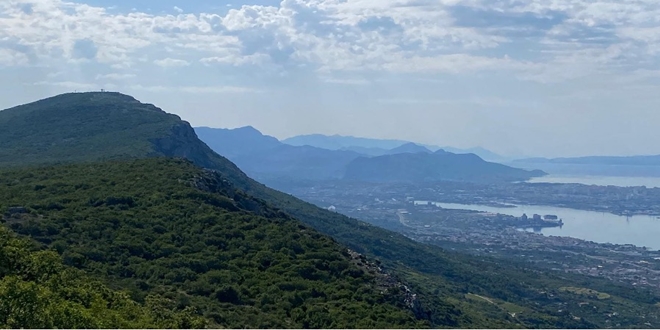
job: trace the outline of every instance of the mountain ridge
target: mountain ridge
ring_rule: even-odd
[[[285,179],[297,181],[304,180],[355,179],[348,171],[355,170],[354,165],[359,157],[371,157],[382,160],[382,156],[390,155],[419,153],[453,155],[443,149],[438,149],[434,152],[424,146],[410,142],[388,150],[355,147],[332,150],[306,145],[296,146],[282,143],[273,137],[264,135],[252,127],[248,127],[233,129],[217,129],[205,127],[194,128],[201,140],[205,142],[216,152],[226,156],[243,170],[251,176],[268,182]],[[431,164],[419,164],[411,163],[410,166],[431,166]],[[454,156],[458,159],[464,159],[469,162],[471,157],[464,157]],[[516,179],[522,178],[527,179],[522,173]],[[442,175],[434,175],[438,179],[442,179]],[[442,162],[438,162],[437,166],[442,167]],[[429,161],[419,159],[423,163]],[[407,156],[396,156],[401,158]]]
[[[234,129],[220,129],[204,127],[196,127],[195,131],[200,139],[216,152],[225,156],[237,165],[250,176],[257,178],[269,178],[276,177],[280,178],[324,180],[340,178],[343,174],[343,170],[346,164],[361,155],[353,151],[331,150],[308,146],[293,146],[282,143],[274,137],[264,135],[253,127]]]
[[[423,182],[448,180],[453,181],[484,182],[499,182],[524,181],[536,176],[542,176],[547,173],[540,171],[528,171],[485,161],[475,154],[454,154],[441,149],[433,153],[408,153],[380,156],[368,158],[364,157],[359,158],[348,164],[344,179],[351,180],[373,182]]]
[[[474,153],[487,160],[492,161],[503,161],[507,158],[481,147],[464,149],[449,147],[442,147],[435,145],[422,144],[409,141],[393,139],[381,139],[360,137],[337,135],[310,134],[294,136],[281,141],[284,143],[299,146],[304,145],[308,145],[331,150],[346,149],[355,151],[367,148],[366,154],[373,156],[379,156],[387,154],[389,150],[399,147],[406,144],[413,143],[424,147],[432,151],[440,149],[455,153]]]

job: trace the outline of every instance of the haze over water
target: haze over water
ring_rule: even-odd
[[[526,182],[533,183],[575,183],[588,185],[611,186],[627,187],[636,186],[645,186],[648,188],[660,188],[660,177],[634,177],[612,176],[600,176],[578,175],[567,175],[551,174],[546,176],[533,178]]]

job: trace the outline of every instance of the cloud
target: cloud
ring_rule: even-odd
[[[206,65],[212,65],[216,64],[237,66],[248,65],[256,65],[266,63],[270,60],[269,56],[265,54],[255,54],[243,56],[238,52],[223,54],[223,56],[219,56],[207,57],[200,59],[200,62]]]
[[[23,66],[28,64],[29,60],[28,56],[22,53],[12,49],[0,48],[0,67],[4,66],[6,67]]]
[[[98,50],[93,40],[87,39],[83,39],[75,41],[72,48],[73,56],[75,58],[92,60],[97,56]]]
[[[321,80],[326,83],[334,84],[351,85],[368,85],[371,83],[369,80],[363,79],[353,79],[339,78],[325,77],[321,79]]]
[[[50,86],[61,87],[72,90],[85,91],[99,90],[102,88],[98,85],[71,81],[42,81],[31,84],[37,86]]]
[[[165,67],[178,67],[187,66],[191,64],[187,61],[179,59],[167,58],[159,60],[155,60],[153,63],[158,66]]]
[[[135,74],[119,73],[111,73],[109,74],[101,74],[97,75],[95,79],[98,80],[124,80],[134,78],[137,76]]]
[[[199,63],[209,66],[280,68],[271,72],[303,70],[320,74],[376,71],[380,72],[459,75],[485,71],[504,71],[519,79],[546,82],[603,73],[624,74],[635,69],[660,65],[660,32],[656,19],[660,14],[660,2],[646,0],[616,1],[558,0],[554,1],[456,0],[392,0],[372,1],[350,0],[283,0],[277,5],[246,5],[230,7],[222,14],[203,12],[185,14],[177,5],[173,7],[177,14],[153,14],[137,11],[123,13],[85,4],[58,0],[13,0],[0,3],[0,41],[11,39],[25,56],[3,51],[0,63],[26,63],[25,55],[34,65],[76,61],[92,61],[115,68],[132,68],[144,58],[160,67],[179,67]],[[612,49],[618,49],[619,56],[612,56]]]
[[[128,87],[131,89],[152,92],[184,93],[199,94],[205,94],[209,93],[213,94],[232,93],[255,93],[260,91],[252,88],[236,86],[169,86],[155,85],[151,86],[133,85]]]

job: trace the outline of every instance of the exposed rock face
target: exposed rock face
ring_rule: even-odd
[[[213,165],[209,159],[204,159],[205,151],[201,148],[199,143],[195,143],[197,139],[195,132],[189,124],[183,122],[172,126],[171,133],[164,137],[153,140],[152,142],[156,151],[170,157],[177,157],[189,159],[200,166],[206,167],[210,167]]]
[[[172,126],[170,133],[163,137],[151,140],[154,152],[153,156],[162,156],[187,159],[197,166],[208,169],[220,170],[225,177],[229,177],[240,188],[251,194],[251,192],[245,188],[258,183],[253,182],[234,164],[225,158],[215,153],[205,144],[199,140],[193,128],[185,120]]]
[[[376,281],[382,294],[387,294],[393,291],[397,292],[398,298],[405,306],[413,312],[416,318],[421,319],[428,319],[428,313],[423,308],[418,298],[418,295],[412,292],[407,285],[403,283],[396,277],[388,273],[380,267],[380,261],[372,261],[363,255],[348,248],[348,253],[353,262],[364,271],[376,277]]]

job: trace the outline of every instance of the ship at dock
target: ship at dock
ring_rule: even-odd
[[[528,217],[525,213],[519,219],[524,222],[529,224],[541,227],[560,227],[564,225],[563,220],[556,215],[549,214],[545,215],[533,214],[533,217]]]

